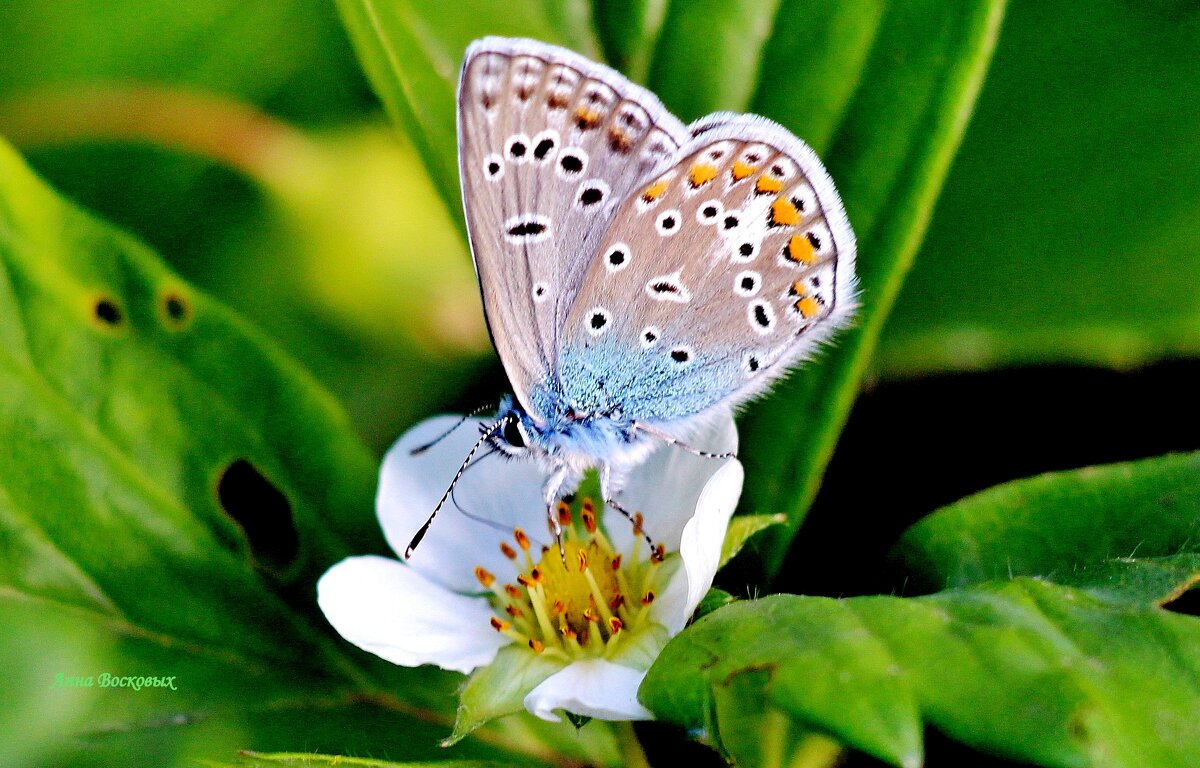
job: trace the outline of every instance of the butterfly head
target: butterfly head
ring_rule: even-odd
[[[500,423],[491,433],[488,438],[489,444],[506,456],[520,458],[545,455],[547,452],[538,439],[540,432],[531,417],[510,397],[505,396],[500,405]]]

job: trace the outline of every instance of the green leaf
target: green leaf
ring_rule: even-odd
[[[461,691],[457,717],[453,733],[442,743],[446,746],[454,745],[489,720],[521,712],[525,696],[539,684],[565,666],[564,661],[531,652],[528,648],[512,645],[501,649],[492,663],[475,671]]]
[[[795,722],[899,767],[922,764],[921,729],[929,726],[978,750],[1044,766],[1115,766],[1190,765],[1200,759],[1200,670],[1200,620],[1134,604],[1103,601],[1090,593],[1026,578],[918,598],[870,597],[842,599],[784,596],[735,603],[710,614],[671,641],[644,681],[639,697],[658,717],[690,728],[705,727],[721,741],[727,730],[720,714],[762,700]]]
[[[1195,213],[1200,205],[1200,175],[1188,171],[1200,153],[1200,69],[1179,66],[1200,44],[1200,20],[1185,3],[1090,4],[1084,17],[1074,3],[1016,4],[1000,40],[992,70],[914,270],[883,337],[878,363],[886,376],[1058,361],[1129,367],[1200,351],[1200,230]]]
[[[783,524],[787,522],[787,516],[780,514],[772,515],[740,515],[732,518],[722,545],[719,568],[724,567],[732,558],[736,556],[755,534],[774,526]]]
[[[733,602],[737,599],[729,593],[717,588],[710,588],[695,609],[693,616],[693,620],[697,620],[721,607]]]
[[[338,755],[327,755],[311,753],[273,753],[243,752],[232,762],[205,761],[211,768],[271,768],[278,765],[287,768],[451,768],[502,768],[506,763],[486,761],[462,760],[431,762],[395,762]]]
[[[447,732],[455,677],[432,669],[398,671],[334,638],[315,608],[314,580],[332,563],[347,554],[386,550],[372,511],[376,461],[356,439],[336,405],[309,377],[250,326],[167,270],[144,245],[59,199],[6,145],[0,144],[0,434],[10,436],[0,468],[0,608],[5,627],[0,676],[28,687],[15,692],[17,720],[0,717],[0,762],[9,764],[3,749],[50,764],[124,764],[151,749],[165,764],[228,753],[239,747],[344,749],[362,723],[378,723],[363,751],[399,750],[412,757],[437,756],[437,740]],[[552,760],[592,749],[528,729],[516,738],[490,730],[462,753],[512,751]],[[134,689],[105,686],[102,676],[171,678],[171,685]]]
[[[790,525],[766,534],[766,570],[773,571],[811,502],[885,320],[920,243],[944,177],[970,115],[999,30],[1005,4],[991,1],[865,3],[828,1],[811,3],[784,2],[763,53],[758,84],[750,107],[783,123],[811,143],[824,160],[842,195],[858,239],[858,270],[862,288],[862,306],[853,329],[840,335],[834,347],[775,388],[774,394],[748,410],[742,424],[748,482],[743,504],[745,509],[787,511]]]
[[[531,0],[497,3],[486,0],[465,0],[456,4],[453,14],[447,14],[444,3],[433,0],[400,0],[392,3],[379,0],[338,0],[338,7],[364,69],[393,121],[403,128],[416,144],[449,210],[459,219],[461,203],[457,170],[456,111],[455,93],[460,63],[468,43],[486,35],[533,37],[549,42],[571,46],[594,55],[595,46],[588,30],[561,24],[565,20],[578,20],[578,11],[559,9],[554,3]]]
[[[891,555],[911,579],[905,587],[918,591],[963,586],[984,581],[1033,575],[1084,588],[1108,599],[1161,605],[1200,582],[1200,452],[1043,475],[996,486],[937,511],[908,529]]]

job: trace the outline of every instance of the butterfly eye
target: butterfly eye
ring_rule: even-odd
[[[520,449],[528,446],[528,436],[523,425],[518,417],[513,416],[506,420],[502,433],[502,437],[511,447]]]

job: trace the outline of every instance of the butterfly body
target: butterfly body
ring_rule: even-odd
[[[626,472],[665,441],[704,456],[706,447],[685,445],[698,428],[758,394],[847,323],[855,305],[855,240],[834,185],[813,151],[779,124],[756,116],[718,112],[686,126],[663,107],[656,96],[610,69],[567,50],[532,40],[487,37],[470,45],[465,56],[458,91],[459,161],[467,228],[489,330],[515,394],[501,403],[501,416],[480,439],[506,454],[541,461],[550,472],[544,493],[548,504],[575,488],[587,468],[600,467],[604,501],[612,503]]]

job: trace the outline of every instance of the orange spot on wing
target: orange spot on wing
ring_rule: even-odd
[[[782,191],[783,185],[780,180],[766,176],[761,176],[757,181],[755,187],[756,194],[776,194]]]
[[[653,184],[643,192],[642,199],[646,202],[652,202],[656,200],[664,194],[668,187],[668,182],[664,180]]]
[[[748,177],[754,172],[755,168],[746,163],[739,160],[734,163],[731,169],[731,177],[735,183],[740,181]]]
[[[693,188],[697,188],[706,184],[716,177],[718,172],[716,166],[706,163],[696,163],[690,170],[688,178],[690,184]]]
[[[795,281],[790,287],[789,294],[797,296],[804,296],[808,293],[802,281]]]
[[[808,319],[816,315],[819,310],[819,305],[815,299],[811,297],[805,297],[795,303],[795,307],[804,319]]]
[[[791,237],[785,249],[785,256],[788,260],[806,265],[813,263],[815,253],[811,242],[804,236],[798,234]]]
[[[576,124],[582,130],[588,130],[595,127],[600,122],[600,113],[585,106],[580,106],[575,111]]]
[[[772,213],[772,224],[780,226],[796,226],[801,220],[800,212],[792,202],[786,198],[780,197],[773,202],[771,207]]]

